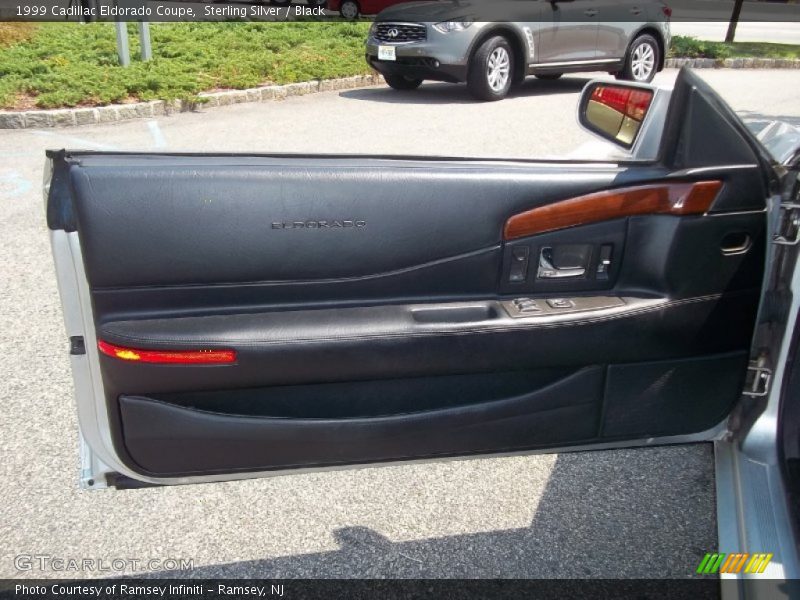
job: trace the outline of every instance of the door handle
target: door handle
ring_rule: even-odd
[[[586,267],[576,267],[558,268],[554,265],[553,250],[551,247],[546,247],[541,250],[539,258],[539,263],[537,273],[537,278],[546,279],[557,279],[579,277],[583,276],[586,271]]]
[[[634,7],[629,10],[629,12],[632,14],[636,16],[640,15],[642,11],[639,7]]]
[[[750,249],[752,242],[750,235],[746,232],[730,232],[723,239],[720,247],[723,255],[728,256],[744,254]]]
[[[593,17],[597,16],[598,12],[596,9],[588,9],[584,11],[584,15],[588,17]]]

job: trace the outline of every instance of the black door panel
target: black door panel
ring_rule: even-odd
[[[225,365],[148,364],[99,355],[117,452],[135,471],[157,476],[265,470],[533,448],[662,434],[692,433],[714,426],[736,397],[757,304],[763,257],[763,211],[726,213],[724,206],[758,205],[757,199],[735,197],[758,172],[746,168],[702,175],[725,181],[717,216],[641,216],[587,225],[505,242],[501,239],[505,220],[523,210],[610,187],[622,187],[659,179],[659,171],[649,167],[531,164],[476,166],[437,162],[274,158],[254,159],[169,157],[150,167],[151,157],[88,156],[70,167],[73,207],[92,296],[98,339],[131,350],[232,349],[237,360]],[[543,248],[577,245],[596,253],[604,244],[615,249],[605,278],[555,281],[537,278],[537,261]],[[555,313],[533,318],[514,318],[503,302],[522,295],[617,298],[621,305],[597,310]],[[524,283],[509,281],[509,253],[524,245],[531,263]],[[730,232],[744,232],[752,241],[747,252],[726,256],[720,246]],[[637,366],[647,360],[644,377],[672,382],[635,395]],[[703,392],[698,409],[687,410],[681,399]],[[485,393],[465,393],[475,377],[483,378]],[[509,384],[527,373],[527,388]],[[588,272],[595,273],[598,258],[593,253]],[[635,407],[647,405],[646,420]],[[711,374],[701,386],[700,371]]]
[[[738,397],[743,381],[764,268],[767,177],[759,156],[722,107],[706,101],[701,84],[684,74],[677,87],[660,164],[448,160],[444,159],[281,156],[216,156],[56,153],[48,206],[49,228],[78,233],[97,340],[104,344],[97,358],[116,458],[143,477],[236,473],[542,448],[697,433],[719,424]],[[588,205],[578,224],[560,222],[556,230],[534,221],[514,239],[503,237],[507,222],[540,206],[552,215],[564,201],[596,192],[648,185],[673,188],[710,181],[717,195],[695,212],[629,211],[624,218]],[[683,114],[704,115],[731,147],[705,151],[701,122],[689,135],[675,123]],[[218,365],[193,360],[210,356],[216,351],[229,357]]]

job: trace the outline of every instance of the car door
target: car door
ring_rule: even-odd
[[[751,136],[706,85],[686,70],[676,84],[656,160],[586,161],[515,161],[352,156],[151,154],[53,151],[46,193],[47,216],[69,340],[84,452],[84,486],[187,483],[257,476],[289,470],[483,454],[705,439],[715,435],[742,391],[764,266],[766,201],[774,175]]]
[[[635,34],[643,28],[650,17],[648,6],[651,0],[597,0],[596,7],[598,13],[597,60],[611,60],[624,58],[629,44],[633,41]]]
[[[590,62],[595,59],[598,27],[598,12],[596,0],[555,0],[551,2],[544,2],[541,11],[542,21],[539,33],[538,56],[537,63],[566,63],[579,61]]]

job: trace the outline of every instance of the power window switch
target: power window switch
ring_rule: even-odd
[[[514,302],[518,310],[522,313],[526,313],[541,312],[542,309],[539,307],[536,301],[526,298],[520,299]]]
[[[519,308],[519,312],[525,314],[534,313],[538,313],[543,312],[541,308],[535,304],[523,306]]]

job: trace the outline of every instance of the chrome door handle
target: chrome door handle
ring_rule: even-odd
[[[537,278],[546,279],[554,279],[580,277],[584,275],[587,270],[583,267],[556,268],[553,263],[553,250],[549,247],[541,249],[537,273]]]
[[[596,9],[588,9],[584,11],[584,15],[588,17],[593,17],[597,16],[598,12]]]

